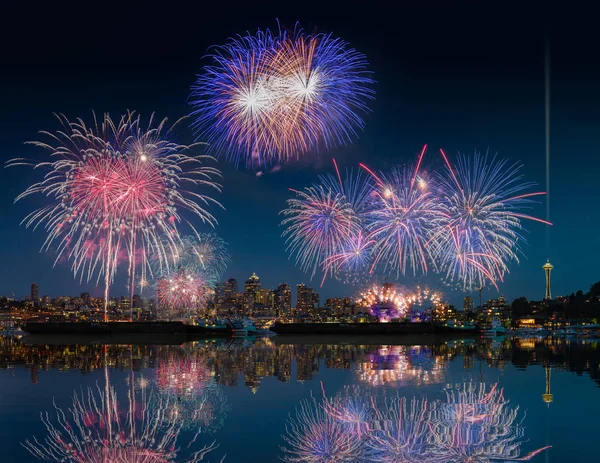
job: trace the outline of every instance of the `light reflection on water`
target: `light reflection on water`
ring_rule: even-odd
[[[30,339],[0,339],[0,385],[5,394],[0,401],[0,432],[3,462],[45,460],[69,463],[154,463],[211,461],[349,463],[548,461],[567,454],[576,444],[551,431],[550,408],[578,423],[577,411],[554,402],[553,378],[562,391],[575,387],[586,392],[586,401],[598,402],[600,350],[595,342],[574,342],[561,339],[483,339],[442,342],[424,336],[418,345],[371,345],[358,338],[341,339],[339,343],[319,344],[317,339],[279,337],[250,340],[206,340],[177,346],[157,345],[32,344]],[[579,452],[594,454],[593,445],[584,441],[576,443]],[[595,420],[580,426],[598,430]],[[532,386],[538,402],[531,403]]]

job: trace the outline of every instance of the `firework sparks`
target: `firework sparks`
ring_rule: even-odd
[[[214,233],[209,233],[198,233],[194,235],[185,236],[175,241],[167,238],[163,239],[162,247],[165,251],[164,255],[160,253],[156,254],[152,260],[154,274],[160,276],[168,276],[178,268],[183,268],[190,273],[201,275],[208,285],[212,286],[216,284],[226,269],[230,259],[226,249],[228,244]]]
[[[350,141],[364,124],[360,115],[367,111],[364,101],[373,97],[372,80],[366,70],[367,64],[363,55],[348,47],[347,43],[328,34],[308,35],[298,28],[292,35],[282,30],[277,35],[268,30],[230,40],[228,44],[220,47],[210,56],[212,63],[205,67],[192,89],[191,101],[195,118],[194,126],[202,138],[207,140],[217,151],[224,151],[237,164],[242,158],[248,165],[257,166],[283,161],[317,149],[321,143],[327,148]]]
[[[388,322],[394,319],[399,319],[409,316],[413,319],[419,319],[423,318],[423,313],[428,311],[441,302],[441,294],[425,287],[418,286],[411,290],[409,289],[403,290],[391,283],[385,283],[382,285],[373,285],[359,295],[357,303],[362,307],[368,309],[369,313],[374,316],[378,317],[381,322]]]
[[[460,157],[456,168],[451,165],[445,153],[441,151],[447,170],[430,175],[424,168],[425,145],[420,154],[415,167],[395,167],[388,173],[377,173],[361,163],[363,170],[369,174],[369,182],[350,172],[343,181],[334,160],[337,175],[320,176],[320,182],[295,193],[298,197],[288,200],[288,207],[281,212],[287,217],[281,224],[286,227],[283,235],[288,245],[288,250],[302,270],[314,276],[318,269],[323,273],[322,283],[328,275],[345,279],[346,273],[381,274],[397,278],[408,273],[427,273],[430,267],[441,275],[445,283],[468,291],[490,284],[497,287],[509,270],[509,263],[517,262],[523,242],[523,221],[528,220],[551,224],[524,212],[533,203],[532,198],[546,194],[542,192],[528,192],[533,184],[524,182],[520,170],[521,166],[475,154],[473,158]]]
[[[130,112],[114,122],[107,113],[99,124],[95,120],[93,126],[88,126],[80,119],[73,123],[63,116],[58,116],[64,128],[55,134],[43,132],[52,141],[32,143],[50,152],[52,160],[35,164],[19,158],[8,162],[9,167],[26,164],[49,171],[41,182],[33,184],[17,197],[16,201],[32,195],[41,194],[51,199],[50,203],[31,213],[23,221],[27,227],[43,226],[48,234],[42,249],[47,250],[57,245],[57,261],[63,257],[71,261],[74,274],[88,281],[97,276],[97,281],[104,279],[106,300],[121,257],[125,254],[133,292],[137,266],[141,267],[142,279],[149,266],[148,256],[157,253],[164,253],[160,236],[178,236],[177,224],[182,221],[181,211],[189,211],[206,223],[213,225],[217,222],[204,207],[217,203],[212,197],[185,189],[187,185],[207,187],[218,192],[221,187],[212,179],[220,175],[219,170],[202,164],[212,158],[205,156],[190,156],[185,152],[196,145],[186,146],[168,141],[172,130],[167,128],[166,119],[154,126],[152,117],[147,129],[142,127],[140,117]]]
[[[511,261],[519,262],[518,256],[521,251],[521,243],[525,242],[522,233],[522,220],[532,220],[549,223],[528,215],[522,211],[533,203],[530,198],[546,194],[542,192],[526,192],[533,187],[532,183],[524,182],[520,164],[481,155],[476,152],[472,159],[461,155],[455,168],[450,164],[446,155],[441,151],[446,163],[446,174],[439,176],[441,202],[444,212],[444,217],[432,243],[433,262],[447,281],[465,290],[473,290],[490,284],[496,287],[503,280]]]
[[[165,318],[169,320],[179,320],[197,316],[201,310],[206,308],[207,299],[210,293],[207,283],[202,276],[188,271],[185,269],[181,268],[167,276],[159,278],[156,285],[156,290],[158,306],[161,314],[161,318]]]
[[[374,190],[374,202],[369,213],[369,238],[374,240],[372,270],[379,265],[383,265],[383,272],[396,274],[396,276],[405,275],[407,271],[412,271],[413,275],[419,272],[427,273],[430,256],[428,243],[431,230],[435,228],[441,217],[440,207],[436,197],[423,180],[415,182],[418,172],[418,168],[394,168],[390,174],[373,175],[378,184]]]
[[[308,272],[313,276],[319,268],[323,267],[326,261],[343,250],[345,245],[361,232],[360,224],[351,203],[347,201],[346,197],[321,185],[317,184],[297,192],[297,197],[288,200],[288,208],[281,212],[287,217],[282,221],[282,225],[287,227],[284,233],[289,252],[296,255],[296,263],[300,265],[303,271]],[[329,269],[333,271],[334,265],[329,265]]]

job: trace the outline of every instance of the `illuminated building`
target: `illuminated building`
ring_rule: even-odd
[[[283,283],[278,285],[277,289],[274,292],[274,304],[276,315],[277,317],[284,316],[288,316],[291,311],[291,289],[288,283]]]
[[[306,285],[302,283],[297,285],[297,299],[296,310],[298,314],[308,314],[310,310],[314,308],[313,301],[313,289],[306,286]]]
[[[466,312],[468,310],[472,311],[474,307],[474,304],[472,296],[465,296],[464,299],[463,308]]]
[[[142,298],[139,296],[141,295],[134,295],[133,298],[133,308],[137,309],[141,309],[143,307]]]
[[[33,302],[35,306],[37,306],[39,302],[39,298],[38,287],[37,283],[33,283],[31,286],[31,299]]]
[[[244,290],[244,308],[249,314],[253,311],[257,293],[261,288],[260,278],[254,272],[250,277],[245,283]]]
[[[545,300],[550,300],[551,298],[551,272],[554,268],[552,264],[551,265],[548,259],[546,263],[546,264],[543,265],[543,269],[545,273]]]

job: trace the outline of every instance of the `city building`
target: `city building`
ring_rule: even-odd
[[[307,314],[312,304],[312,289],[308,287],[305,284],[301,283],[297,285],[297,293],[296,314]]]
[[[464,297],[463,306],[463,310],[468,311],[472,311],[474,308],[474,304],[472,296],[466,296]]]
[[[254,272],[246,282],[244,286],[244,309],[247,315],[248,314],[252,313],[254,308],[254,304],[256,297],[257,292],[259,291],[261,287],[260,279]]]
[[[289,316],[291,312],[291,289],[288,283],[283,283],[278,285],[277,289],[274,292],[274,301],[275,315],[278,317],[285,316]]]
[[[34,306],[37,306],[39,303],[39,297],[38,284],[34,282],[31,286],[31,299],[34,304]]]

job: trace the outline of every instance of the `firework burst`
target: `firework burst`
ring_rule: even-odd
[[[153,257],[152,262],[153,273],[158,276],[168,276],[180,267],[191,273],[201,275],[210,287],[215,285],[224,272],[230,260],[227,250],[227,243],[214,233],[197,233],[193,235],[185,236],[175,241],[168,238],[163,238],[162,247],[165,251],[165,255],[158,253]]]
[[[376,175],[369,170],[376,181],[376,186],[373,191],[374,201],[369,213],[369,239],[374,240],[372,270],[379,265],[385,274],[405,275],[408,270],[414,274],[419,272],[426,273],[430,256],[428,243],[431,230],[435,229],[441,217],[439,202],[427,182],[419,176],[419,168],[397,167],[388,174]]]
[[[441,203],[444,210],[444,218],[432,242],[432,249],[435,265],[447,281],[465,290],[473,290],[490,284],[496,287],[503,280],[511,261],[519,262],[518,256],[524,243],[522,223],[523,219],[548,223],[524,213],[524,209],[531,206],[533,197],[546,194],[543,192],[528,192],[535,184],[522,181],[521,164],[482,155],[477,153],[471,158],[460,156],[456,167],[452,167],[443,151],[447,171],[439,177]]]
[[[74,274],[83,280],[104,279],[106,302],[108,299],[108,289],[115,276],[120,259],[124,256],[127,261],[132,291],[138,264],[144,279],[149,265],[148,255],[165,252],[160,236],[178,236],[177,224],[183,220],[182,211],[188,211],[204,222],[213,225],[217,222],[205,207],[218,204],[212,197],[189,190],[188,186],[202,186],[218,192],[221,187],[212,180],[220,175],[219,170],[202,164],[213,159],[207,156],[191,156],[185,153],[196,145],[186,146],[169,141],[171,131],[164,120],[155,125],[152,117],[147,128],[142,126],[140,117],[131,112],[115,121],[107,113],[99,123],[94,119],[94,125],[88,126],[80,119],[73,123],[64,116],[57,116],[64,127],[55,134],[42,132],[51,139],[47,142],[32,142],[36,146],[48,150],[53,160],[35,164],[22,159],[10,160],[8,166],[33,165],[36,169],[49,170],[43,180],[32,185],[17,197],[16,201],[32,195],[41,194],[51,199],[50,203],[31,213],[23,221],[27,227],[44,227],[48,234],[42,250],[57,246],[57,261],[64,257],[71,261]]]
[[[356,274],[369,276],[375,274],[396,278],[407,274],[427,273],[430,266],[441,275],[445,283],[467,291],[502,282],[511,262],[517,262],[523,242],[523,221],[530,220],[552,225],[525,212],[535,198],[545,192],[529,192],[533,184],[523,181],[519,165],[476,154],[472,158],[460,157],[457,167],[453,167],[443,151],[442,156],[446,163],[445,171],[432,174],[423,169],[426,145],[420,153],[415,167],[396,167],[387,173],[377,173],[361,163],[361,168],[370,175],[366,181],[350,171],[343,181],[334,160],[337,175],[320,176],[320,182],[299,192],[296,198],[288,200],[288,207],[281,212],[287,217],[282,223],[289,252],[303,271],[310,272],[312,278],[319,269],[323,274],[322,284],[328,275],[352,282],[348,275]]]
[[[330,264],[327,268],[327,261],[344,250],[346,244],[361,233],[361,225],[352,206],[345,196],[320,184],[316,184],[301,191],[296,192],[297,197],[287,201],[289,207],[281,212],[286,218],[281,222],[286,228],[283,234],[286,239],[289,253],[296,255],[296,262],[304,272],[311,272],[311,277],[315,275],[317,269],[325,267],[326,270],[333,271],[335,266]]]
[[[327,148],[350,141],[364,124],[360,114],[367,111],[365,100],[373,97],[372,80],[369,76],[365,56],[348,47],[347,43],[328,34],[308,35],[298,28],[294,33],[262,31],[233,39],[210,55],[211,64],[206,66],[192,89],[191,102],[195,119],[193,124],[201,138],[207,141],[218,151],[223,151],[236,163],[244,159],[247,165],[258,166],[295,158],[309,151],[316,151],[321,143]]]
[[[210,294],[210,289],[207,283],[202,276],[188,271],[185,269],[181,268],[167,276],[158,279],[156,285],[157,301],[161,319],[174,320],[179,320],[197,316],[200,314],[201,310],[206,308],[207,300]]]

